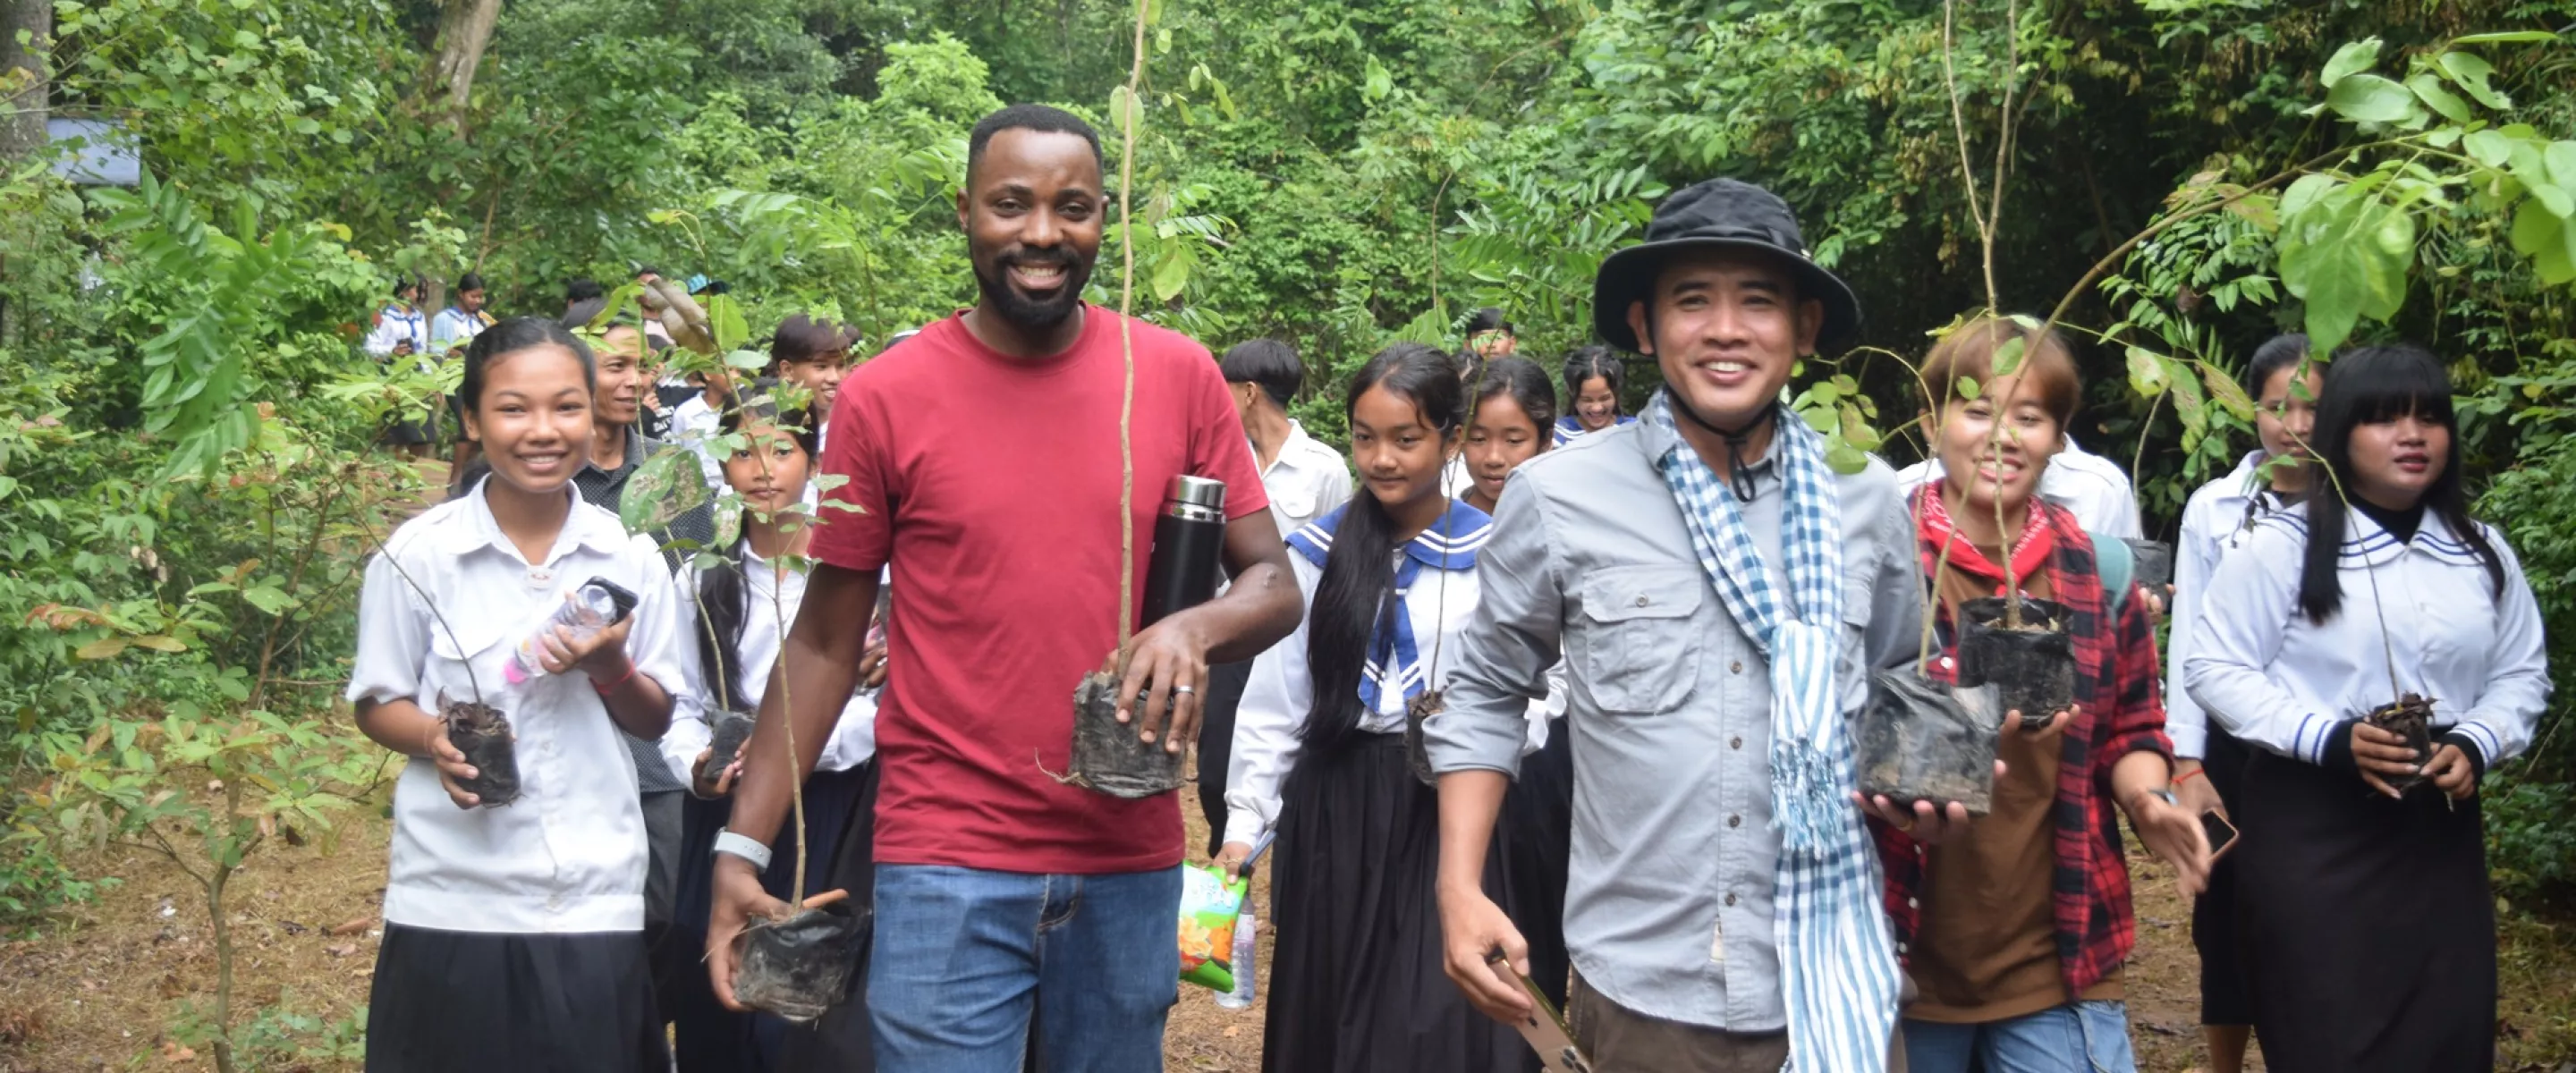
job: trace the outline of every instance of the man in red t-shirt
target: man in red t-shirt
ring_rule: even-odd
[[[1120,697],[1143,697],[1131,714],[1144,737],[1176,752],[1194,740],[1208,663],[1248,659],[1294,629],[1301,599],[1221,375],[1205,349],[1181,335],[1080,302],[1106,218],[1098,135],[1060,110],[1017,104],[977,124],[958,208],[982,298],[975,308],[935,324],[848,376],[832,413],[823,470],[848,482],[826,493],[828,513],[810,548],[818,562],[780,660],[787,689],[770,689],[746,757],[778,756],[782,720],[793,720],[800,772],[810,769],[853,687],[880,568],[891,563],[890,664],[876,729],[882,781],[875,822],[875,939],[866,992],[878,1068],[889,1073],[1018,1073],[1032,1024],[1049,1073],[1159,1070],[1164,1019],[1178,992],[1177,920],[1184,838],[1176,794],[1126,801],[1067,786],[1074,687],[1117,646],[1122,331],[1132,339],[1134,565],[1141,580],[1162,490],[1180,473],[1227,483],[1225,564],[1236,579],[1223,597],[1160,621],[1135,637]],[[716,993],[732,1001],[732,937],[748,917],[785,909],[760,891],[755,865],[788,810],[789,771],[753,761],[735,792],[730,831],[719,838],[709,952]]]

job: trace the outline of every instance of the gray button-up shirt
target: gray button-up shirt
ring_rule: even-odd
[[[1518,771],[1529,700],[1547,694],[1547,671],[1564,655],[1571,687],[1568,719],[1575,772],[1571,863],[1564,927],[1571,958],[1588,985],[1626,1010],[1731,1032],[1770,1032],[1786,1026],[1773,919],[1774,870],[1780,839],[1770,826],[1768,661],[1731,617],[1696,557],[1682,514],[1654,462],[1677,438],[1641,421],[1593,434],[1519,467],[1498,503],[1494,535],[1479,555],[1481,602],[1445,694],[1447,712],[1425,724],[1434,769]],[[1845,646],[1841,669],[1843,704],[1855,714],[1865,700],[1869,667],[1903,665],[1916,654],[1922,603],[1908,517],[1890,469],[1873,457],[1866,471],[1841,478]],[[1768,565],[1780,577],[1782,481],[1763,465],[1745,518]]]

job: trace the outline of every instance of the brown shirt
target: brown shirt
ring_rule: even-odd
[[[2000,736],[1998,753],[2008,770],[1995,786],[1990,814],[1969,827],[1965,835],[1928,849],[1920,929],[1908,963],[1920,995],[1904,1016],[1939,1023],[1975,1024],[2012,1019],[2068,1002],[2055,936],[2052,900],[2054,805],[2064,738],[2061,728],[2034,735],[2011,727]],[[1952,612],[1964,600],[1995,595],[1998,585],[1946,567],[1937,590]],[[2117,974],[2086,991],[2085,999],[2121,998]],[[2048,576],[2020,579],[2024,593],[2044,599],[2053,591]],[[1982,549],[1989,561],[2000,562],[2000,549]]]

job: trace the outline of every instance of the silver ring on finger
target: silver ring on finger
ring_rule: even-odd
[[[1196,694],[1195,687],[1187,685],[1175,685],[1170,688],[1170,692],[1175,695]]]

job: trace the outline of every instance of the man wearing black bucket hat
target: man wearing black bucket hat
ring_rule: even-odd
[[[1564,932],[1576,971],[1569,1012],[1577,1042],[1603,1072],[1796,1069],[1872,1073],[1902,1062],[1891,1046],[1901,981],[1863,811],[1933,839],[1967,820],[1964,808],[1856,806],[1848,718],[1866,700],[1868,671],[1913,658],[1921,619],[1909,524],[1890,469],[1873,457],[1858,473],[1832,473],[1820,438],[1780,402],[1797,359],[1851,342],[1861,317],[1851,289],[1811,259],[1790,208],[1767,190],[1724,178],[1682,189],[1656,208],[1643,243],[1610,256],[1596,278],[1594,328],[1610,344],[1657,359],[1664,385],[1639,418],[1525,463],[1502,495],[1478,577],[1485,593],[1442,713],[1424,729],[1442,803],[1440,899],[1450,975],[1487,1014],[1516,1023],[1530,1015],[1525,992],[1486,964],[1497,950],[1526,972],[1521,933],[1479,888],[1483,851],[1518,755],[1528,699],[1546,694],[1548,668],[1566,659],[1576,771],[1572,863]]]

